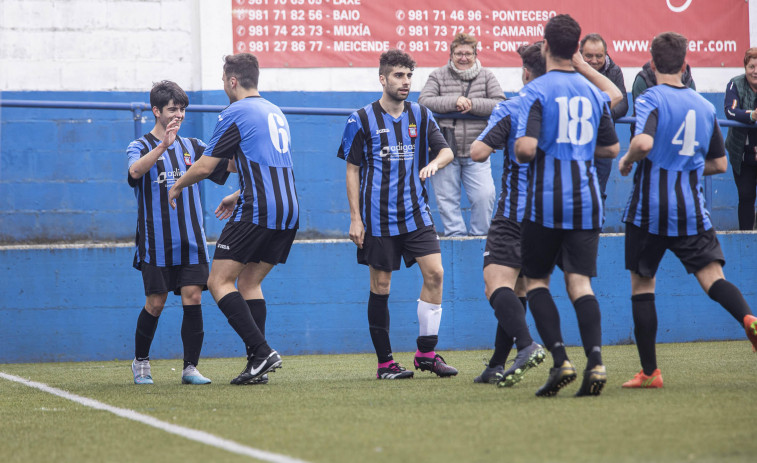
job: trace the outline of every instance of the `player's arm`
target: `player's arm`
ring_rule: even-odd
[[[180,123],[177,119],[173,119],[167,126],[163,140],[158,145],[158,146],[136,161],[129,167],[129,175],[135,180],[140,178],[153,167],[159,158],[174,142],[176,138]]]
[[[363,223],[359,204],[360,188],[360,167],[347,161],[346,178],[346,185],[350,214],[350,223],[349,234],[350,238],[358,247],[362,249],[365,233],[365,229]]]
[[[436,174],[438,170],[444,167],[454,159],[454,154],[449,147],[433,117],[429,113],[428,138],[428,143],[431,153],[437,153],[429,163],[419,171],[419,177],[424,180]]]
[[[631,141],[628,152],[619,160],[619,168],[621,175],[625,176],[630,173],[634,163],[638,162],[646,157],[652,149],[654,145],[654,138],[650,135],[643,133],[635,136]]]
[[[705,158],[705,163],[703,175],[712,175],[726,172],[728,164],[722,133],[716,119],[715,121],[708,152]]]
[[[471,144],[470,151],[470,156],[473,161],[478,162],[485,162],[495,150],[493,148],[482,141],[476,140]]]
[[[503,112],[498,105],[490,117],[486,128],[471,145],[470,150],[471,159],[476,162],[485,162],[496,149],[501,149],[505,147],[511,130],[511,119],[510,115],[502,117]]]
[[[578,50],[573,56],[572,63],[577,72],[582,75],[593,84],[610,97],[610,106],[611,108],[615,106],[623,100],[623,95],[616,85],[609,79],[590,66],[583,58],[583,57]]]
[[[516,134],[517,137],[514,148],[516,157],[519,162],[524,163],[529,162],[534,159],[537,151],[538,141],[541,132],[542,116],[542,110],[541,101],[523,97],[521,101],[519,123]]]
[[[192,185],[207,177],[213,172],[221,161],[229,161],[226,159],[203,155],[177,180],[169,191],[168,196],[171,207],[175,209],[176,205],[175,200],[180,194],[182,189]]]
[[[215,216],[220,220],[224,220],[230,217],[232,214],[240,194],[240,190],[238,190],[233,193],[224,197],[220,203],[215,211]]]

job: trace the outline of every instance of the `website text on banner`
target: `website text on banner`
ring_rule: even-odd
[[[648,50],[652,37],[658,33],[671,30],[681,33],[689,39],[688,63],[695,67],[741,67],[744,51],[749,47],[749,3],[739,0],[716,1],[706,0],[635,0],[633,9],[620,0],[585,0],[581,2],[566,2],[562,0],[541,0],[536,8],[531,0],[480,0],[463,9],[458,0],[415,0],[412,4],[369,0],[232,0],[234,52],[254,52],[265,68],[356,67],[375,67],[377,55],[390,48],[398,48],[412,54],[420,67],[435,67],[449,57],[449,43],[456,34],[466,32],[479,38],[479,56],[492,67],[520,67],[520,58],[515,52],[520,44],[533,42],[542,38],[544,25],[553,16],[563,13],[571,14],[581,24],[583,33],[597,32],[608,39],[608,54],[621,66],[642,66],[649,58]]]

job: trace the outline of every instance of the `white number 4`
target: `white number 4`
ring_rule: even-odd
[[[677,154],[685,156],[693,156],[695,148],[699,144],[696,140],[696,115],[695,110],[691,109],[687,113],[685,117],[685,121],[682,123],[671,142],[674,145],[682,145],[682,149]],[[683,131],[683,139],[680,138]]]

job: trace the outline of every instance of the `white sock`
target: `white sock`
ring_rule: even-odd
[[[431,336],[438,335],[442,312],[441,304],[432,304],[419,299],[418,301],[417,316],[418,314],[420,336]]]

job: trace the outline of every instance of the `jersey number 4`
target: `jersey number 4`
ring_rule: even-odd
[[[695,151],[695,147],[700,144],[696,141],[696,115],[695,110],[691,109],[687,113],[683,122],[674,136],[671,142],[674,145],[681,145],[681,148],[678,154],[684,156],[693,156]]]
[[[577,96],[569,99],[565,97],[554,98],[558,105],[559,114],[559,118],[557,143],[570,143],[574,145],[584,145],[590,143],[594,137],[594,128],[590,121],[593,110],[589,99],[585,97]]]

